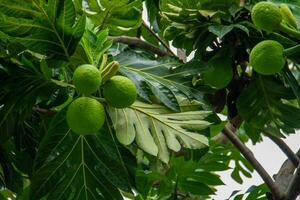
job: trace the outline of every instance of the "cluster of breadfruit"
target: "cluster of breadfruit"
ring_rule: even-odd
[[[131,80],[126,77],[118,75],[114,75],[108,78],[107,74],[103,73],[95,66],[88,64],[84,64],[76,68],[73,75],[73,83],[80,97],[76,98],[68,107],[66,116],[67,122],[72,131],[78,134],[82,135],[95,134],[101,129],[104,124],[106,116],[103,102],[107,103],[110,106],[117,108],[126,108],[133,104],[137,96],[137,92],[135,84]],[[114,62],[108,67],[108,71],[114,70],[119,67],[117,62]],[[100,94],[103,98],[93,96],[93,94]]]
[[[299,33],[296,20],[288,6],[285,4],[278,5],[274,3],[270,2],[263,1],[256,4],[253,8],[251,12],[251,17],[254,24],[258,29],[265,31],[269,33],[274,32],[281,32],[286,34],[297,39],[300,38],[300,31]],[[264,40],[257,44],[252,50],[250,54],[250,64],[255,71],[263,75],[271,75],[280,72],[285,65],[287,56],[291,55],[299,51],[299,46],[291,47],[293,48],[286,49],[278,42],[274,40]]]

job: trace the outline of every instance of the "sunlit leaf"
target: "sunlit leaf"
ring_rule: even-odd
[[[186,148],[197,149],[202,148],[208,145],[208,141],[206,137],[199,132],[209,127],[213,123],[206,120],[213,113],[209,111],[194,111],[178,113],[174,113],[162,106],[153,104],[153,105],[137,102],[129,108],[121,109],[110,108],[109,110],[110,116],[112,120],[116,131],[117,137],[122,144],[127,145],[131,144],[135,140],[140,148],[151,155],[158,156],[162,161],[167,162],[169,161],[169,149],[176,152],[180,150],[182,146]]]

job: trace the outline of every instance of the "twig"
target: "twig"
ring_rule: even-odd
[[[285,142],[281,139],[277,137],[272,135],[272,134],[265,132],[264,131],[264,135],[265,135],[273,141],[285,154],[291,161],[296,168],[299,165],[300,161],[300,160],[296,155]]]
[[[167,49],[167,50],[169,53],[176,57],[176,54],[170,49],[169,45],[156,34],[145,22],[144,20],[142,24],[157,40]]]
[[[272,193],[276,198],[277,199],[281,199],[286,196],[284,192],[277,186],[271,177],[268,173],[256,159],[250,149],[244,144],[241,141],[236,135],[236,134],[232,132],[230,128],[227,125],[223,130],[223,132],[228,138],[239,150],[244,157],[250,162],[253,167],[258,173],[264,181],[269,188]]]
[[[164,51],[157,47],[151,44],[140,39],[135,37],[121,36],[112,36],[108,38],[112,40],[115,42],[126,43],[124,44],[132,45],[138,47],[142,49],[148,50],[158,55],[159,56],[169,56],[173,55],[168,52]]]
[[[32,111],[38,112],[38,113],[46,115],[50,117],[54,116],[57,112],[42,108],[36,107],[31,108],[34,110]]]

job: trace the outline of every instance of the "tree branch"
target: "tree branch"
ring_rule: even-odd
[[[289,177],[288,182],[290,184],[286,184],[287,192],[287,196],[286,200],[292,200],[296,199],[296,198],[300,193],[300,164],[294,174],[295,168],[294,166],[290,166],[289,170],[287,171],[287,167],[283,168],[282,166],[281,168],[279,172],[279,173],[284,169],[290,174],[282,174],[285,176],[283,177],[281,176],[278,178],[283,179],[284,179],[284,177]],[[300,156],[300,148],[296,154],[296,155],[299,159]],[[291,161],[289,160],[285,162],[287,162],[291,163]]]
[[[288,158],[282,165],[279,170],[278,173],[273,176],[275,180],[275,182],[281,189],[283,191],[288,191],[288,190],[289,186],[291,183],[293,179],[293,175],[295,171],[295,167],[296,168],[293,164]],[[296,154],[297,157],[300,158],[300,148]],[[287,196],[288,195],[290,194],[287,192]],[[300,190],[299,187],[298,190]]]
[[[273,141],[285,154],[288,158],[293,164],[296,168],[299,165],[300,161],[300,159],[298,157],[290,148],[283,140],[277,137],[272,135],[272,134],[265,132],[264,131],[264,135],[265,135]]]
[[[244,157],[250,162],[253,167],[258,173],[264,181],[269,188],[272,193],[278,200],[281,199],[286,196],[284,192],[277,186],[271,177],[268,173],[256,159],[251,151],[246,145],[242,143],[235,133],[232,132],[230,127],[226,126],[222,131],[227,137],[239,150]]]
[[[287,196],[286,200],[295,200],[300,193],[300,165],[299,165],[291,181],[287,190],[287,192],[288,196]]]
[[[232,131],[233,132],[235,133],[242,123],[243,121],[239,115],[237,115],[237,116],[233,118],[230,120],[229,121],[229,122],[225,125],[230,127]],[[224,135],[222,131],[220,133],[213,138],[213,140],[220,144],[227,144],[229,141],[225,134]]]
[[[172,54],[168,52],[164,51],[157,47],[151,44],[140,39],[135,37],[121,36],[115,37],[117,36],[112,36],[108,38],[112,40],[115,42],[126,43],[124,44],[132,45],[138,47],[142,49],[148,50],[158,55],[159,56],[172,56]]]
[[[167,50],[170,54],[176,57],[177,57],[175,53],[170,49],[169,45],[156,34],[145,22],[144,20],[142,24],[145,28],[146,28],[148,32],[152,34]]]

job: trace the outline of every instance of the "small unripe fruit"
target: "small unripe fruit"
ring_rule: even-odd
[[[208,62],[209,70],[203,73],[203,79],[205,84],[211,86],[212,88],[219,89],[225,88],[231,81],[233,76],[232,66],[232,62],[231,58],[227,55],[226,54],[227,50],[215,56]]]
[[[266,40],[257,44],[252,50],[250,54],[250,64],[256,72],[257,72],[264,75],[271,75],[280,72],[282,68],[283,68],[285,64],[284,51],[284,47],[279,43],[275,41],[271,40]]]
[[[67,112],[66,116],[67,122],[72,131],[80,135],[83,135],[94,134],[101,129],[105,121],[105,111],[103,105],[96,100],[92,98],[86,97],[80,97],[72,102],[69,106]]]
[[[119,108],[124,108],[128,107],[134,103],[137,97],[137,92],[135,84],[129,79],[127,77],[121,76],[113,76],[112,78],[107,81],[103,87],[103,95],[106,100],[110,106],[114,107]]]
[[[280,7],[281,12],[283,17],[283,21],[284,21],[289,25],[295,28],[297,28],[298,27],[296,19],[293,14],[288,5],[286,4],[281,4]]]
[[[283,18],[279,7],[275,4],[271,2],[267,2],[263,1],[258,3],[252,8],[251,14],[252,20],[256,27],[260,29],[265,31],[272,32],[278,29]]]
[[[101,84],[101,76],[100,71],[94,66],[89,64],[85,64],[76,68],[73,75],[73,82],[78,93],[79,92],[80,94],[89,95],[97,91],[99,88]]]

